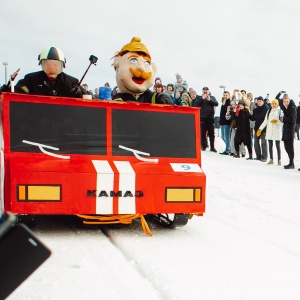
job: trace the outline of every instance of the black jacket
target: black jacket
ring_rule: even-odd
[[[78,79],[64,73],[60,73],[54,81],[50,81],[44,71],[40,71],[25,75],[24,79],[19,80],[14,89],[16,93],[28,94],[50,96],[75,97],[81,98],[83,93],[84,93],[81,88],[75,91],[75,87],[78,82]]]
[[[221,127],[223,125],[230,125],[232,120],[230,119],[231,120],[226,120],[225,116],[227,111],[227,107],[230,106],[230,99],[227,99],[224,104],[221,105],[220,114],[220,123]]]
[[[136,99],[132,94],[128,93],[120,93],[116,94],[113,96],[113,100],[120,99],[122,99],[124,101],[129,101],[145,103],[152,103],[152,97],[156,98],[155,99],[155,103],[158,104],[172,104],[172,100],[169,94],[167,93],[161,92],[163,93],[155,93],[151,91],[148,89]]]
[[[201,96],[197,99],[196,97],[195,101],[192,102],[192,106],[195,107],[199,107],[201,108],[200,113],[200,117],[203,118],[214,118],[215,111],[215,107],[218,106],[218,102],[216,100],[214,96],[210,96],[210,100],[203,99]]]
[[[269,109],[267,105],[265,104],[261,105],[263,106],[258,106],[253,110],[253,114],[250,116],[250,120],[255,121],[254,129],[256,133],[257,131],[262,123],[263,123],[266,114]],[[263,131],[266,131],[266,127],[265,127]]]
[[[300,106],[298,106],[297,109],[297,116],[296,123],[300,123]]]
[[[294,139],[295,132],[295,128],[297,115],[297,109],[294,103],[290,102],[289,106],[286,109],[284,105],[282,110],[283,110],[284,115],[283,120],[284,125],[283,126],[283,133],[282,140],[287,140]]]

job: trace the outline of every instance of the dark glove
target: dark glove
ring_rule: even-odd
[[[5,84],[1,86],[0,91],[1,92],[10,92],[11,90],[10,91],[10,86],[9,86]]]
[[[70,92],[70,95],[76,98],[82,98],[82,95],[83,93],[81,88],[76,86],[77,87],[72,88]]]

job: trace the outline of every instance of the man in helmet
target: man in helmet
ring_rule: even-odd
[[[113,65],[116,72],[116,79],[117,85],[121,92],[113,96],[113,100],[135,101],[139,102],[165,104],[172,104],[171,97],[166,93],[154,93],[148,89],[153,85],[156,72],[156,65],[151,62],[151,57],[149,52],[145,45],[141,43],[141,39],[138,37],[133,37],[130,43],[125,45],[115,56]]]
[[[62,51],[58,48],[54,46],[50,46],[52,47],[45,48],[38,57],[39,63],[43,70],[25,75],[24,79],[19,80],[14,89],[16,93],[51,96],[76,97],[82,97],[82,94],[85,93],[81,87],[76,88],[76,84],[77,84],[79,80],[63,72],[63,68],[65,67],[66,60]]]

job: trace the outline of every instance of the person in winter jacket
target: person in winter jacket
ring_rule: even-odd
[[[230,133],[230,156],[234,156],[237,154],[235,149],[234,140],[237,129],[236,128],[236,122],[234,119],[234,115],[236,110],[237,104],[235,100],[231,100],[231,102],[230,109],[228,109],[225,116],[226,120],[230,120],[231,124],[230,125],[231,130]],[[242,154],[242,157],[245,157],[246,153],[245,147],[243,143],[239,146],[239,154]],[[232,99],[235,99],[235,96],[232,96]]]
[[[273,164],[273,141],[275,141],[277,152],[278,164],[280,167],[281,163],[281,155],[280,142],[282,138],[282,129],[283,123],[280,119],[283,117],[283,113],[279,106],[279,103],[277,99],[275,99],[271,101],[271,108],[267,113],[265,117],[264,122],[262,123],[257,131],[257,135],[259,136],[264,128],[266,127],[266,139],[268,140],[270,159],[268,163],[269,165]]]
[[[24,79],[19,80],[14,88],[15,93],[50,96],[76,97],[81,98],[83,94],[87,94],[82,87],[77,86],[79,80],[63,72],[64,67],[65,69],[66,59],[61,49],[54,46],[50,46],[42,50],[38,57],[39,63],[42,67],[42,71],[35,72],[25,75]],[[1,89],[4,91],[11,91],[9,90]]]
[[[176,105],[181,106],[182,100],[182,99],[181,95],[179,91],[176,91],[175,94],[174,98],[172,100],[173,105]]]
[[[250,113],[249,109],[245,105],[243,101],[239,101],[233,117],[236,122],[236,128],[237,128],[234,141],[236,153],[238,153],[233,157],[238,158],[240,158],[239,147],[243,142],[245,146],[246,146],[248,150],[249,156],[246,160],[251,160],[253,159],[251,143],[251,139],[250,124],[249,119],[250,121]]]
[[[202,96],[192,102],[192,106],[201,108],[200,112],[201,126],[201,142],[202,150],[205,151],[207,147],[206,131],[207,133],[208,131],[208,135],[210,143],[210,151],[215,152],[217,152],[214,146],[215,138],[214,125],[214,121],[215,107],[218,106],[218,103],[214,96],[211,95],[208,87],[204,87],[202,90]]]
[[[228,91],[224,91],[223,96],[224,101],[223,102],[221,106],[220,113],[220,121],[221,133],[221,137],[225,144],[225,151],[219,154],[225,155],[229,155],[230,153],[230,132],[231,126],[230,128],[231,121],[230,119],[226,119],[226,114],[229,110],[230,112],[230,94]]]
[[[266,163],[268,155],[267,152],[266,131],[266,128],[264,128],[259,136],[257,135],[257,131],[264,120],[268,109],[267,105],[264,102],[264,100],[262,96],[257,97],[257,102],[258,106],[253,110],[253,114],[250,116],[250,120],[255,121],[254,130],[255,134],[254,135],[254,147],[256,155],[256,160],[259,160]]]
[[[252,116],[253,112],[253,111],[255,107],[255,104],[253,100],[253,96],[252,93],[247,93],[247,99],[249,102],[249,109]],[[255,122],[250,120],[250,126],[252,140],[254,137],[254,128]]]
[[[186,81],[182,79],[182,76],[178,73],[175,74],[176,78],[176,82],[174,84],[174,88],[175,90],[178,89],[182,88],[181,93],[186,92],[188,92],[188,85]]]
[[[283,110],[284,110],[283,99],[284,97],[288,97],[288,93],[287,95],[286,91],[281,91],[276,95],[275,100],[276,98],[279,102],[279,107]],[[296,105],[294,101],[291,98],[290,101],[293,105]]]
[[[299,140],[299,136],[300,120],[300,101],[297,107],[297,114],[296,125],[295,132],[296,130],[297,140]]]
[[[280,119],[283,123],[283,134],[282,139],[284,143],[284,146],[289,158],[289,164],[284,166],[284,169],[293,169],[295,168],[294,163],[294,145],[295,127],[297,114],[297,110],[295,104],[291,101],[287,95],[284,95],[283,100],[283,110],[284,116]]]
[[[184,106],[191,106],[192,104],[192,100],[189,95],[188,93],[183,93],[182,96],[182,100],[181,105]]]

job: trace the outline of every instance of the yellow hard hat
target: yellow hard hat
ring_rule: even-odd
[[[130,42],[130,43],[125,45],[120,51],[120,53],[127,52],[141,52],[145,54],[151,59],[150,53],[145,45],[141,43],[141,38],[137,37],[133,37]]]

